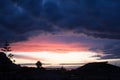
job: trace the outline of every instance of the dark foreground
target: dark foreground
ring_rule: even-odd
[[[93,63],[89,63],[81,67],[74,70],[68,71],[63,68],[59,69],[54,69],[50,70],[40,67],[41,68],[36,68],[20,67],[20,66],[13,63],[7,58],[5,54],[0,52],[0,80],[120,80],[120,67],[116,67],[118,66],[111,65],[106,62]]]

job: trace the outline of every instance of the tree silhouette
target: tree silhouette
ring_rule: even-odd
[[[7,53],[12,51],[10,45],[11,44],[6,41],[5,44],[4,44],[2,49],[0,50],[2,51],[7,54]]]
[[[3,52],[7,55],[8,58],[13,59],[13,56],[15,56],[11,53],[10,52],[12,51],[10,45],[10,43],[6,41],[5,44],[4,44],[2,49],[0,50]],[[15,60],[12,61],[15,62]]]
[[[42,63],[39,61],[38,60],[36,64],[37,68],[41,68],[42,67]]]

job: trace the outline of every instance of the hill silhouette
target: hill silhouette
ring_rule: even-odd
[[[0,72],[6,72],[16,70],[19,68],[21,67],[13,63],[12,62],[6,55],[5,53],[1,52],[0,53]]]
[[[85,64],[85,65],[81,67],[76,69],[76,70],[71,71],[71,73],[75,75],[79,78],[83,78],[87,80],[90,80],[88,79],[93,80],[120,80],[120,68],[116,66],[109,64],[106,62],[93,62],[95,63],[91,63]]]
[[[44,68],[41,66],[42,64],[38,62],[39,63],[36,68],[34,67],[21,67],[13,63],[12,62],[5,54],[6,53],[0,52],[0,80],[120,80],[120,67],[115,66],[107,63],[108,62],[89,63],[85,65],[74,70],[68,71],[62,67],[63,68],[57,69],[53,69],[49,70]]]

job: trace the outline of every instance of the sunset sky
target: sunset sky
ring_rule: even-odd
[[[17,64],[22,63],[34,63],[38,61],[39,60],[44,63],[49,63],[53,65],[57,64],[66,63],[84,63],[100,61],[109,61],[113,63],[114,64],[120,64],[120,9],[120,1],[118,0],[0,0],[0,47],[2,48],[3,42],[7,41],[11,42],[12,52],[14,55],[14,60],[15,58]]]

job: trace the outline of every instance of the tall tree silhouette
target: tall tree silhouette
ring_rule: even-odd
[[[6,44],[4,44],[2,49],[0,50],[3,52],[7,55],[8,58],[13,59],[13,55],[14,56],[11,52],[12,51],[11,48],[10,44],[7,40],[5,43]],[[14,62],[15,62],[15,60],[11,60]]]
[[[7,54],[7,53],[12,51],[10,45],[10,43],[6,41],[5,44],[4,44],[2,49],[0,50],[2,51]]]

